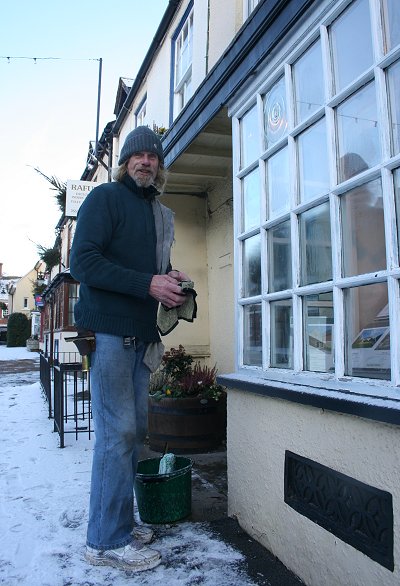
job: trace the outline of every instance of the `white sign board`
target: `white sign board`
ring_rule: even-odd
[[[78,211],[80,206],[86,197],[95,186],[100,184],[95,182],[75,180],[67,180],[66,199],[66,208],[65,215],[68,217],[76,217]]]

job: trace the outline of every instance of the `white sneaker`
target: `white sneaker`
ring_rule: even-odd
[[[158,551],[145,547],[137,549],[134,543],[130,543],[124,547],[108,550],[99,550],[86,546],[85,558],[91,565],[107,565],[133,572],[138,572],[154,568],[161,563],[161,555]]]
[[[131,533],[134,539],[138,541],[143,544],[148,544],[153,540],[154,536],[154,532],[151,528],[144,525],[135,525]]]

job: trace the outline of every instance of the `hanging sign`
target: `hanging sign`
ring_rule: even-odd
[[[89,181],[73,180],[67,180],[66,197],[66,208],[65,215],[68,217],[76,217],[78,211],[80,206],[86,197],[95,186],[100,184],[98,183]]]

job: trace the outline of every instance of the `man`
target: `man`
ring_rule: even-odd
[[[159,340],[156,321],[159,301],[168,308],[180,307],[186,299],[178,283],[189,278],[184,273],[170,270],[169,255],[174,236],[172,212],[155,199],[165,182],[164,158],[161,140],[151,129],[141,126],[129,133],[121,151],[114,182],[100,185],[91,191],[80,208],[70,258],[70,272],[80,283],[80,296],[75,308],[75,320],[79,330],[95,332],[95,349],[91,357],[91,385],[92,407],[96,439],[93,457],[86,558],[89,563],[96,565],[110,565],[136,571],[153,568],[161,562],[160,552],[145,546],[153,537],[149,527],[133,525],[133,489],[138,459],[147,431],[147,415],[149,371],[149,352]]]

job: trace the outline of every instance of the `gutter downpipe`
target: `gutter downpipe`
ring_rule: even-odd
[[[154,56],[164,37],[179,5],[182,0],[169,0],[168,6],[164,14],[148,51],[140,68],[127,97],[115,121],[113,128],[113,134],[116,136],[125,118],[126,113],[129,109],[140,86],[145,77]]]

